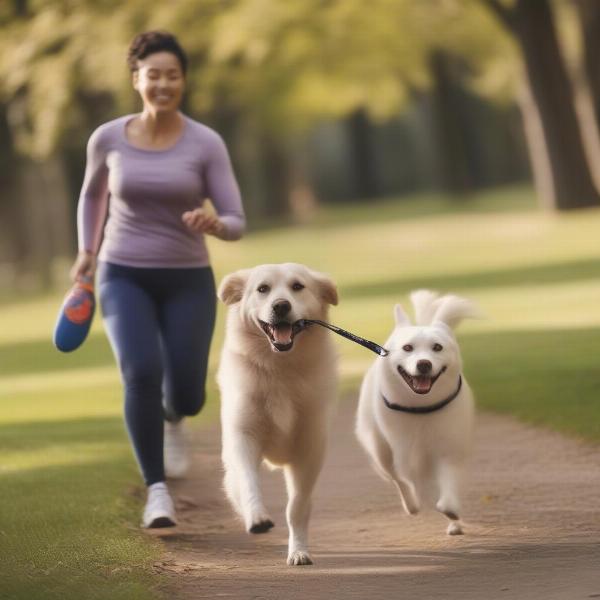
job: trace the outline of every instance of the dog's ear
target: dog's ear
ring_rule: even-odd
[[[401,327],[410,326],[411,324],[409,317],[403,308],[399,303],[394,306],[394,317],[396,326]]]
[[[321,296],[328,304],[335,306],[337,305],[339,300],[337,288],[334,282],[327,276],[322,275],[318,280]]]
[[[225,276],[220,285],[217,294],[220,300],[224,302],[227,305],[235,304],[241,300],[250,273],[250,269],[243,269]]]
[[[415,313],[415,324],[419,326],[425,326],[430,325],[433,321],[437,307],[436,302],[439,297],[439,293],[433,291],[421,289],[414,291],[410,294],[411,301],[413,305]]]
[[[473,302],[465,298],[454,295],[446,295],[439,298],[435,301],[436,310],[433,319],[434,322],[440,322],[452,329],[456,328],[464,318],[482,318],[482,314]]]
[[[331,278],[325,274],[309,269],[310,276],[315,280],[318,288],[320,297],[328,304],[336,306],[339,300],[338,297],[337,287]]]

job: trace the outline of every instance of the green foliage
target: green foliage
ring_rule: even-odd
[[[222,70],[231,70],[229,85],[267,121],[294,128],[323,117],[337,117],[346,115],[360,107],[366,107],[373,117],[387,118],[402,111],[412,90],[425,88],[429,83],[429,56],[433,48],[444,48],[467,57],[475,67],[488,66],[493,61],[513,64],[514,55],[509,51],[510,42],[490,16],[477,3],[448,0],[418,3],[407,0],[375,0],[369,3],[340,0],[323,3],[318,0],[280,3],[276,0],[240,0],[217,19],[215,36],[211,48],[211,57]],[[486,87],[493,88],[490,80]]]
[[[506,36],[476,1],[434,0],[425,3],[408,0],[374,0],[368,3],[344,0],[286,0],[233,0],[229,2],[180,0],[148,7],[146,0],[61,1],[29,3],[27,18],[0,14],[0,96],[11,108],[11,124],[19,151],[38,158],[46,157],[63,142],[66,133],[80,128],[99,93],[113,98],[113,111],[131,111],[136,105],[125,64],[126,47],[137,32],[153,28],[169,29],[178,35],[191,57],[189,106],[196,114],[224,108],[243,114],[280,134],[303,128],[320,118],[344,116],[363,106],[375,117],[386,118],[401,112],[413,90],[428,86],[428,57],[433,48],[443,47],[462,55],[486,75],[481,86],[496,93],[506,82],[513,61]]]
[[[77,125],[79,115],[77,96],[100,91],[109,91],[117,96],[123,83],[124,69],[114,67],[124,63],[124,48],[114,14],[107,13],[109,3],[82,3],[56,2],[33,4],[28,18],[15,19],[3,28],[0,38],[0,77],[2,84],[0,91],[5,102],[9,104],[9,116],[17,150],[36,158],[45,158],[61,143],[64,132],[69,128]]]

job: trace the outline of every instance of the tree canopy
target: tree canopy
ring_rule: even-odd
[[[124,60],[128,43],[137,32],[154,28],[169,29],[179,36],[191,59],[188,104],[195,113],[208,112],[222,102],[238,111],[247,112],[278,132],[302,128],[323,117],[340,117],[364,106],[374,118],[386,118],[402,111],[412,90],[424,89],[431,83],[428,62],[432,48],[444,48],[469,58],[476,86],[497,97],[505,96],[514,72],[514,50],[492,17],[474,0],[433,0],[423,3],[406,0],[375,0],[365,3],[354,0],[203,0],[177,0],[149,8],[145,0],[58,1],[14,2],[12,12],[5,5],[0,17],[0,94],[10,107],[10,117],[20,151],[42,159],[61,144],[62,136],[81,121],[82,99],[109,95],[117,111],[130,110],[135,105]]]

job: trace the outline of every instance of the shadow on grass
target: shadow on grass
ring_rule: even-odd
[[[499,269],[473,273],[429,276],[406,278],[388,279],[377,282],[360,283],[355,285],[341,286],[340,294],[343,299],[357,298],[393,294],[401,295],[415,289],[426,288],[444,291],[453,290],[478,289],[492,287],[515,286],[525,284],[552,284],[587,280],[600,279],[600,259],[588,259],[576,261],[556,263],[530,267],[513,269]]]
[[[108,417],[90,417],[56,421],[40,420],[20,421],[0,425],[0,452],[15,451],[41,451],[48,447],[59,448],[74,444],[94,444],[121,443],[129,445],[123,415]],[[200,413],[191,419],[190,426],[195,430],[205,427],[210,426],[217,421],[220,407],[217,393],[214,386],[210,386],[207,393],[207,399]],[[0,469],[0,480],[4,477]]]
[[[26,373],[46,371],[57,371],[108,365],[114,364],[113,354],[106,337],[102,332],[90,335],[81,347],[72,353],[62,353],[55,348],[50,339],[0,345],[0,376],[15,375]]]
[[[600,403],[597,398],[600,387],[600,369],[597,364],[600,353],[600,328],[543,331],[489,332],[458,336],[461,344],[466,375],[475,392],[478,405],[483,408],[511,414],[531,423],[548,426],[571,435],[582,436],[591,440],[600,441]]]
[[[0,550],[2,554],[2,566],[0,570],[0,597],[15,600],[78,600],[82,598],[132,600],[143,600],[160,597],[154,589],[161,581],[151,575],[151,564],[158,556],[159,548],[126,525],[137,524],[140,507],[134,496],[124,496],[123,491],[136,479],[133,464],[123,456],[118,455],[111,460],[102,458],[82,464],[53,465],[2,475],[3,505],[0,521]]]
[[[124,525],[136,525],[139,518],[139,500],[135,494],[123,494],[128,489],[134,491],[142,486],[120,417],[102,417],[53,422],[34,422],[5,425],[0,430],[1,463],[10,468],[10,453],[24,451],[32,461],[32,467],[0,472],[0,484],[2,491],[2,509],[0,513],[0,596],[17,600],[43,599],[77,600],[81,598],[130,600],[156,598],[155,587],[160,581],[150,575],[150,568],[160,549],[139,533]],[[59,464],[44,465],[46,454],[56,451]]]
[[[12,423],[0,426],[0,449],[15,451],[38,451],[50,446],[55,447],[66,447],[71,444],[102,444],[126,441],[126,435],[122,417],[94,417],[77,419],[58,421],[33,421]],[[0,473],[0,479],[4,476]]]

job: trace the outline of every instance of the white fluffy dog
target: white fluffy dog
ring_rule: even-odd
[[[337,388],[337,357],[328,333],[319,327],[301,328],[301,319],[327,319],[328,305],[336,305],[338,301],[336,286],[328,277],[295,263],[260,266],[232,273],[224,278],[218,292],[219,298],[229,306],[225,340],[218,373],[218,381],[221,392],[221,413],[223,444],[222,455],[225,471],[225,490],[235,510],[243,520],[248,533],[261,533],[269,530],[273,523],[264,504],[259,484],[259,467],[264,460],[268,465],[283,468],[288,494],[286,513],[289,531],[288,565],[313,564],[308,549],[308,525],[311,507],[311,494],[323,463],[330,415]]]
[[[465,461],[469,455],[474,418],[474,403],[472,393],[462,373],[462,363],[459,349],[453,330],[463,318],[477,316],[474,305],[466,299],[451,295],[440,296],[433,292],[421,290],[410,294],[416,317],[416,325],[412,325],[409,318],[400,305],[395,306],[395,327],[385,346],[389,351],[388,356],[378,358],[366,374],[361,387],[356,427],[357,436],[371,458],[376,471],[385,479],[394,483],[398,490],[405,510],[413,515],[418,512],[423,491],[436,484],[436,509],[449,518],[448,535],[463,534],[460,519],[460,482]]]

